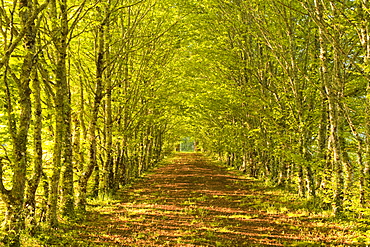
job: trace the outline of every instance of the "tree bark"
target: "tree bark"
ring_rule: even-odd
[[[105,29],[105,22],[103,21],[97,28],[97,51],[96,68],[95,89],[94,93],[95,95],[93,105],[91,109],[91,117],[89,126],[88,131],[88,137],[90,146],[89,151],[89,162],[84,169],[80,177],[78,190],[79,190],[77,201],[77,207],[80,212],[86,212],[87,196],[87,184],[94,170],[97,165],[97,142],[96,133],[98,118],[99,110],[103,96],[103,75],[105,63],[104,61]],[[103,174],[104,177],[104,171]]]
[[[35,198],[37,189],[39,185],[42,174],[42,167],[43,161],[42,154],[43,156],[42,141],[42,115],[41,92],[41,86],[36,71],[35,76],[33,80],[34,108],[34,129],[33,138],[34,152],[35,152],[33,161],[34,165],[34,169],[32,178],[28,182],[26,194],[25,208],[28,221],[29,221],[31,234],[33,234],[36,226],[37,222],[35,218],[36,208],[36,202]]]
[[[63,214],[69,216],[74,215],[73,190],[72,150],[71,135],[71,113],[69,85],[67,79],[67,64],[68,35],[69,31],[68,24],[68,17],[67,0],[61,0],[58,5],[60,9],[60,24],[56,25],[58,18],[56,1],[52,0],[51,5],[52,19],[54,25],[53,29],[55,33],[53,37],[54,46],[56,47],[56,59],[55,76],[56,84],[55,101],[55,137],[52,174],[50,183],[49,204],[49,208],[47,216],[48,225],[53,228],[58,227],[58,203],[61,172],[63,167],[62,203]]]
[[[19,2],[19,14],[21,25],[21,30],[13,44],[15,49],[17,40],[23,40],[25,51],[24,57],[19,78],[12,73],[13,78],[16,83],[18,89],[19,105],[20,113],[18,121],[18,125],[12,112],[10,91],[7,83],[6,72],[4,78],[7,87],[8,113],[9,128],[13,143],[13,155],[12,166],[13,170],[12,185],[12,190],[5,189],[2,179],[2,164],[0,164],[0,190],[1,196],[5,203],[7,208],[6,217],[6,224],[7,234],[4,241],[7,246],[20,246],[20,233],[22,228],[24,228],[24,200],[26,181],[26,177],[28,162],[27,154],[28,134],[32,115],[30,82],[32,74],[32,69],[35,63],[36,45],[36,38],[37,30],[34,22],[37,18],[39,14],[46,6],[45,4],[39,7],[32,3],[33,1],[23,0]],[[8,63],[10,56],[6,59],[7,52],[1,62],[1,66]]]
[[[327,57],[327,50],[329,46],[326,41],[325,32],[322,27],[325,22],[323,18],[323,7],[321,2],[315,0],[316,16],[315,16],[319,30],[320,58],[320,75],[328,102],[328,111],[329,133],[328,145],[329,155],[332,165],[334,176],[333,180],[334,184],[333,205],[333,213],[338,216],[343,210],[343,188],[344,184],[343,173],[343,163],[339,134],[339,109],[338,102],[341,95],[338,89],[339,86],[334,84],[341,84],[340,67],[340,58],[338,52],[337,47],[332,47],[334,55],[333,60],[334,65],[331,79],[329,79],[329,75]],[[335,30],[337,39],[339,30]]]
[[[362,150],[359,150],[358,153],[360,164],[360,202],[363,207],[366,205],[369,198],[370,165],[370,82],[368,79],[366,88],[365,111],[365,136],[366,136],[364,144],[364,155],[362,155]],[[368,0],[361,0],[358,6],[358,13],[360,24],[360,40],[364,54],[364,66],[367,70],[370,66],[370,29],[369,21],[370,15],[368,10],[370,6]]]

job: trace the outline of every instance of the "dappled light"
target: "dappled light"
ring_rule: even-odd
[[[0,221],[0,243],[7,247],[40,246],[353,246],[370,246],[370,0],[76,0],[2,0],[0,6]]]
[[[272,190],[265,186],[260,182],[242,175],[236,171],[228,171],[226,167],[217,165],[199,153],[180,154],[171,163],[161,166],[117,194],[117,201],[102,207],[98,205],[91,207],[91,212],[84,223],[73,228],[74,242],[83,245],[89,243],[111,246],[246,246],[308,246],[328,243],[333,244],[344,244],[351,247],[351,232],[343,227],[309,220],[310,215],[298,216],[289,216],[289,213],[295,213],[297,209],[292,209],[289,204],[284,205],[284,195],[274,194]],[[266,207],[266,203],[273,205],[274,203],[281,204],[273,212]]]

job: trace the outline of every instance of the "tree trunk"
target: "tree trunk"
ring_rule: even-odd
[[[37,73],[35,73],[35,77],[33,80],[34,106],[34,130],[33,137],[35,154],[34,157],[34,173],[28,184],[26,193],[25,210],[30,226],[31,233],[34,233],[34,228],[37,223],[35,218],[36,206],[36,202],[35,197],[36,193],[42,174],[42,165],[43,161],[42,156],[43,152],[42,145],[42,116],[41,93],[41,89],[40,82],[37,77]]]
[[[63,195],[62,206],[63,214],[70,216],[74,215],[73,194],[73,184],[71,188],[71,183],[73,183],[72,158],[71,127],[71,113],[69,85],[67,81],[67,69],[66,64],[68,43],[67,41],[69,30],[68,31],[67,0],[61,0],[58,6],[60,7],[60,26],[55,25],[54,28],[57,34],[54,38],[54,44],[56,48],[56,59],[55,78],[56,82],[55,105],[55,137],[52,174],[50,183],[49,204],[49,208],[47,218],[49,226],[53,228],[58,227],[58,220],[57,215],[58,209],[59,185],[61,172],[63,166],[63,174],[62,197]],[[55,0],[52,0],[51,9],[54,23],[56,23],[58,19],[57,14],[57,6]]]
[[[338,23],[334,23],[335,31],[334,37],[337,43],[333,47],[334,52],[333,57],[333,79],[330,86],[328,82],[326,89],[328,93],[329,114],[330,132],[330,139],[332,151],[333,164],[335,177],[334,203],[333,212],[336,215],[340,215],[343,210],[343,201],[345,196],[344,177],[344,152],[343,147],[341,144],[341,126],[343,117],[342,116],[339,105],[341,98],[343,98],[343,91],[344,80],[342,75],[343,71],[341,57],[339,53],[339,49],[338,44],[340,42],[341,36]],[[335,9],[333,9],[334,16],[340,15],[336,9]]]
[[[328,179],[325,174],[327,174],[328,166],[328,158],[327,154],[328,140],[328,113],[327,115],[328,110],[327,97],[324,86],[321,86],[320,93],[320,97],[321,101],[320,106],[320,116],[318,134],[317,140],[318,150],[318,168],[317,175],[318,174],[316,187],[321,187]],[[321,80],[323,80],[323,74],[321,74]]]
[[[328,148],[333,168],[334,177],[333,214],[338,215],[343,211],[343,185],[344,187],[342,156],[339,135],[339,109],[338,104],[340,95],[336,87],[340,87],[341,80],[340,71],[340,61],[338,52],[336,47],[333,47],[334,53],[334,61],[333,76],[330,80],[328,76],[329,72],[327,66],[327,53],[328,45],[325,38],[325,32],[322,27],[325,22],[323,18],[323,8],[322,4],[315,0],[316,15],[317,15],[319,31],[320,57],[320,74],[323,86],[324,86],[327,97],[328,103],[329,135]],[[335,30],[337,36],[339,30]]]
[[[106,108],[106,134],[107,138],[106,145],[106,167],[107,173],[108,173],[106,178],[108,181],[106,182],[107,188],[106,187],[106,192],[109,196],[113,194],[114,192],[114,170],[113,153],[112,155],[113,149],[113,135],[112,130],[113,126],[112,111],[112,88],[111,81],[109,78],[107,81],[106,89],[107,93]]]
[[[96,72],[96,76],[95,95],[93,105],[91,111],[91,116],[88,132],[88,137],[90,146],[89,151],[89,162],[83,171],[80,177],[78,190],[79,190],[77,201],[77,206],[79,211],[84,212],[86,211],[87,197],[87,184],[94,170],[97,165],[97,142],[96,133],[99,110],[103,96],[103,83],[104,61],[105,27],[106,29],[104,21],[98,28],[97,33],[97,49]],[[103,170],[101,177],[105,175]]]
[[[367,205],[369,188],[370,174],[370,82],[368,79],[366,89],[365,112],[365,133],[366,137],[365,140],[364,155],[362,153],[362,149],[358,151],[359,155],[360,165],[360,202],[362,206]],[[368,11],[370,6],[368,0],[362,0],[359,4],[358,8],[358,12],[360,23],[360,40],[364,54],[364,66],[366,69],[370,67],[370,40],[369,21],[370,15]],[[364,156],[364,159],[362,157]]]
[[[24,199],[27,167],[28,163],[27,158],[27,151],[28,135],[32,112],[31,103],[31,99],[30,78],[32,74],[32,70],[34,63],[34,57],[36,53],[36,35],[37,31],[34,22],[38,14],[42,9],[37,9],[37,6],[33,5],[33,1],[23,0],[20,3],[19,15],[21,22],[22,30],[24,30],[23,34],[18,34],[23,40],[25,49],[25,54],[19,79],[13,74],[13,78],[16,82],[18,90],[19,100],[19,106],[20,113],[17,127],[16,120],[12,112],[8,111],[9,126],[13,144],[13,167],[12,190],[5,190],[2,179],[2,164],[0,164],[0,188],[1,196],[5,203],[7,208],[6,217],[6,226],[7,234],[3,241],[9,246],[20,246],[20,232],[24,225]],[[8,89],[7,99],[9,104],[11,104],[11,96]],[[6,73],[4,79],[8,88]]]

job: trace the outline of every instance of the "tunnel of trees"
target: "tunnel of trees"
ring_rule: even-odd
[[[37,226],[57,227],[59,217],[72,218],[85,212],[88,198],[109,198],[120,188],[175,150],[182,138],[189,136],[194,139],[198,150],[202,150],[256,178],[263,178],[271,184],[291,188],[302,197],[317,201],[338,215],[350,210],[362,214],[366,213],[370,186],[370,63],[370,3],[366,0],[203,0],[27,0],[9,1],[1,0],[0,12],[0,193],[5,214],[3,226],[7,233],[4,241],[18,247],[20,231],[27,228],[32,233]]]

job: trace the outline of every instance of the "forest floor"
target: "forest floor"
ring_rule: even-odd
[[[216,164],[200,154],[190,153],[180,153],[171,162],[159,166],[149,173],[121,191],[117,196],[117,200],[108,202],[102,206],[100,202],[90,206],[88,217],[82,222],[66,226],[53,232],[52,236],[43,238],[44,246],[206,246],[362,246],[366,246],[367,237],[357,230],[358,225],[334,221],[330,217],[313,213],[301,207],[298,199],[284,195],[283,191],[268,187],[263,182],[246,177],[239,172],[220,165]]]

